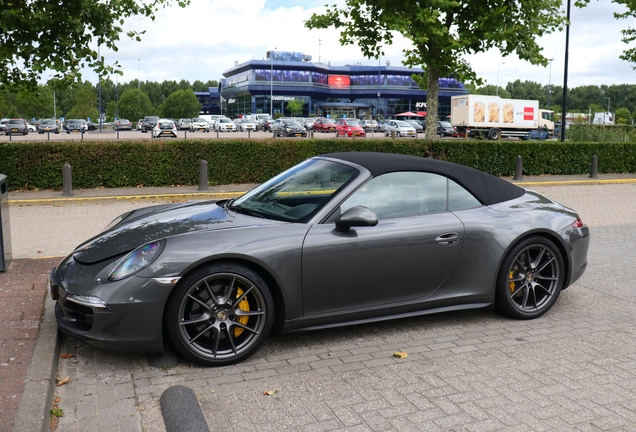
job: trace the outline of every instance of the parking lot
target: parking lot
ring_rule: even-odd
[[[115,131],[109,130],[100,132],[96,131],[86,132],[82,134],[78,132],[73,132],[69,134],[62,132],[58,134],[40,134],[31,132],[27,135],[18,135],[9,137],[4,134],[0,135],[0,143],[5,142],[50,141],[78,141],[82,140],[89,141],[120,140],[152,140],[150,133],[143,133],[137,130],[129,131]],[[177,131],[177,139],[218,139],[255,138],[272,138],[274,133],[265,131],[251,132],[220,132],[212,131],[208,133],[202,132],[193,132],[185,131]],[[323,133],[317,132],[313,134],[315,139],[335,139],[335,133]],[[374,138],[384,138],[384,132],[370,132],[367,135],[367,139]],[[307,138],[301,138],[293,137],[285,139],[306,139],[311,138],[311,132]],[[154,139],[168,140],[176,138],[163,137]],[[406,136],[399,139],[411,139]],[[357,137],[349,139],[365,139]]]
[[[351,431],[408,430],[629,431],[636,425],[636,326],[633,319],[636,312],[635,267],[632,257],[636,255],[636,184],[541,186],[535,189],[577,210],[593,232],[588,268],[583,278],[563,293],[554,308],[542,318],[528,322],[506,319],[487,310],[448,313],[380,323],[271,337],[256,355],[238,365],[220,368],[202,368],[178,357],[123,354],[99,350],[70,338],[64,339],[61,352],[75,357],[60,359],[58,377],[70,377],[69,384],[56,388],[62,410],[58,431],[165,431],[159,400],[166,388],[181,384],[194,390],[211,430]],[[103,227],[102,221],[140,203],[87,203],[22,207],[22,212],[12,207],[12,233],[28,229],[38,217],[47,219],[52,244],[62,244],[63,232],[76,231],[86,235]],[[393,356],[397,350],[409,354],[404,359]]]

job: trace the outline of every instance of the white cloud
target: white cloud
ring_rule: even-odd
[[[132,41],[123,35],[116,53],[101,49],[107,62],[120,61],[124,75],[118,79],[123,82],[138,79],[154,81],[173,80],[204,81],[222,78],[222,73],[233,66],[236,60],[241,63],[254,59],[264,59],[268,50],[299,51],[312,56],[314,61],[338,66],[357,63],[377,65],[378,59],[366,59],[359,48],[351,45],[341,46],[337,30],[307,30],[303,23],[315,12],[324,12],[324,6],[308,8],[301,1],[229,0],[192,0],[188,8],[170,7],[159,10],[155,21],[137,17],[128,20],[124,29],[146,30],[141,42]],[[616,21],[611,13],[622,10],[611,2],[605,0],[591,3],[585,10],[572,7],[571,16],[568,87],[592,84],[632,84],[636,82],[632,65],[617,58],[626,47],[621,41],[620,30],[629,26],[636,27],[632,20]],[[565,32],[560,32],[541,38],[540,42],[546,55],[554,58],[551,69],[532,65],[513,56],[502,59],[498,52],[492,51],[471,56],[469,60],[479,76],[491,84],[497,83],[497,64],[504,62],[499,68],[498,83],[502,86],[517,79],[562,85],[564,68]],[[401,65],[402,50],[408,43],[402,38],[398,38],[393,46],[384,48],[383,64],[388,60],[394,65]],[[84,71],[85,79],[96,82],[95,73]]]

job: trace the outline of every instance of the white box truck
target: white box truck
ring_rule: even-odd
[[[594,116],[593,123],[594,124],[612,125],[615,123],[613,114],[609,112],[596,112]]]
[[[458,135],[471,137],[480,136],[493,140],[497,140],[501,137],[517,137],[522,138],[526,137],[530,131],[541,130],[546,130],[550,136],[554,131],[554,111],[539,109],[539,102],[535,100],[505,99],[497,96],[477,95],[451,96],[451,123]]]

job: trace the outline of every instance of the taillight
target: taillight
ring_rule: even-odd
[[[578,217],[576,221],[571,224],[572,227],[575,228],[582,228],[584,225],[580,217]]]

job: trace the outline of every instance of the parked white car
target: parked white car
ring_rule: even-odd
[[[222,132],[227,131],[232,132],[236,131],[236,127],[234,122],[229,118],[225,117],[221,117],[216,120],[215,125],[215,130]]]
[[[169,119],[159,119],[156,124],[152,131],[152,138],[157,138],[166,136],[177,138],[177,128],[173,120]]]
[[[389,120],[385,126],[384,133],[385,137],[390,136],[393,131],[397,137],[401,137],[405,136],[410,137],[416,137],[416,131],[414,127],[409,123],[405,121],[397,120]]]
[[[234,121],[236,126],[237,131],[256,131],[256,124],[252,121],[250,119],[244,118],[239,118]]]
[[[189,124],[189,128],[190,132],[200,131],[203,132],[210,132],[210,127],[208,121],[203,118],[192,118]]]

